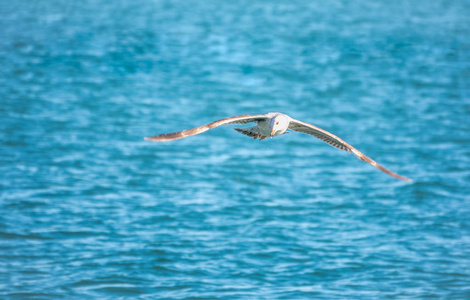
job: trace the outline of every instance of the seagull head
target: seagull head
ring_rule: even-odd
[[[283,115],[277,115],[271,119],[271,132],[270,136],[271,138],[282,134],[286,131],[289,125],[289,119],[287,116]]]

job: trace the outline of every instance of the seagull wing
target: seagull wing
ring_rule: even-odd
[[[175,140],[183,138],[202,133],[208,130],[222,125],[239,124],[246,124],[252,122],[257,122],[261,120],[267,119],[267,115],[240,115],[226,118],[212,122],[212,123],[189,129],[172,133],[162,134],[149,137],[145,137],[145,140],[162,142]]]
[[[411,182],[412,180],[404,176],[398,174],[385,168],[350,145],[340,138],[333,134],[320,128],[308,123],[302,122],[291,118],[288,128],[295,131],[308,134],[316,137],[334,147],[344,151],[351,152],[360,159],[369,163],[380,170],[398,179]]]

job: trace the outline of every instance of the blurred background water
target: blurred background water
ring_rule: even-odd
[[[0,293],[3,299],[99,298],[186,299],[259,299],[470,298],[470,6],[468,1],[244,1],[168,1],[162,0],[2,1],[0,7]],[[194,137],[165,144],[145,142],[143,136],[190,128],[232,115],[278,111],[331,131],[392,170],[414,179],[411,184],[395,179],[362,162],[307,135],[293,133],[259,143],[224,126]]]

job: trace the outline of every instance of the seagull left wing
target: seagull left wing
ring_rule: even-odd
[[[291,118],[288,128],[295,131],[308,134],[316,137],[329,144],[334,147],[344,151],[351,152],[360,159],[369,163],[380,170],[398,179],[410,182],[412,181],[411,179],[396,173],[387,169],[376,162],[362,153],[352,146],[347,143],[343,140],[335,135],[311,124],[299,121]]]
[[[144,138],[145,140],[162,142],[175,140],[183,138],[202,133],[208,130],[222,125],[239,124],[246,124],[252,122],[257,122],[261,120],[267,119],[266,115],[239,115],[218,120],[209,124],[204,125],[197,127],[185,130],[172,133],[162,134]]]

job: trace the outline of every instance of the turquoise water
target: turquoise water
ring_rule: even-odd
[[[415,298],[470,299],[470,7],[467,1],[233,1],[21,1],[0,1],[0,299],[352,299]],[[331,131],[393,171],[414,179],[412,183],[399,181],[366,164],[305,134],[293,133],[257,142],[225,126],[190,138],[162,144],[144,141],[142,137],[193,127],[232,115],[278,111]]]

